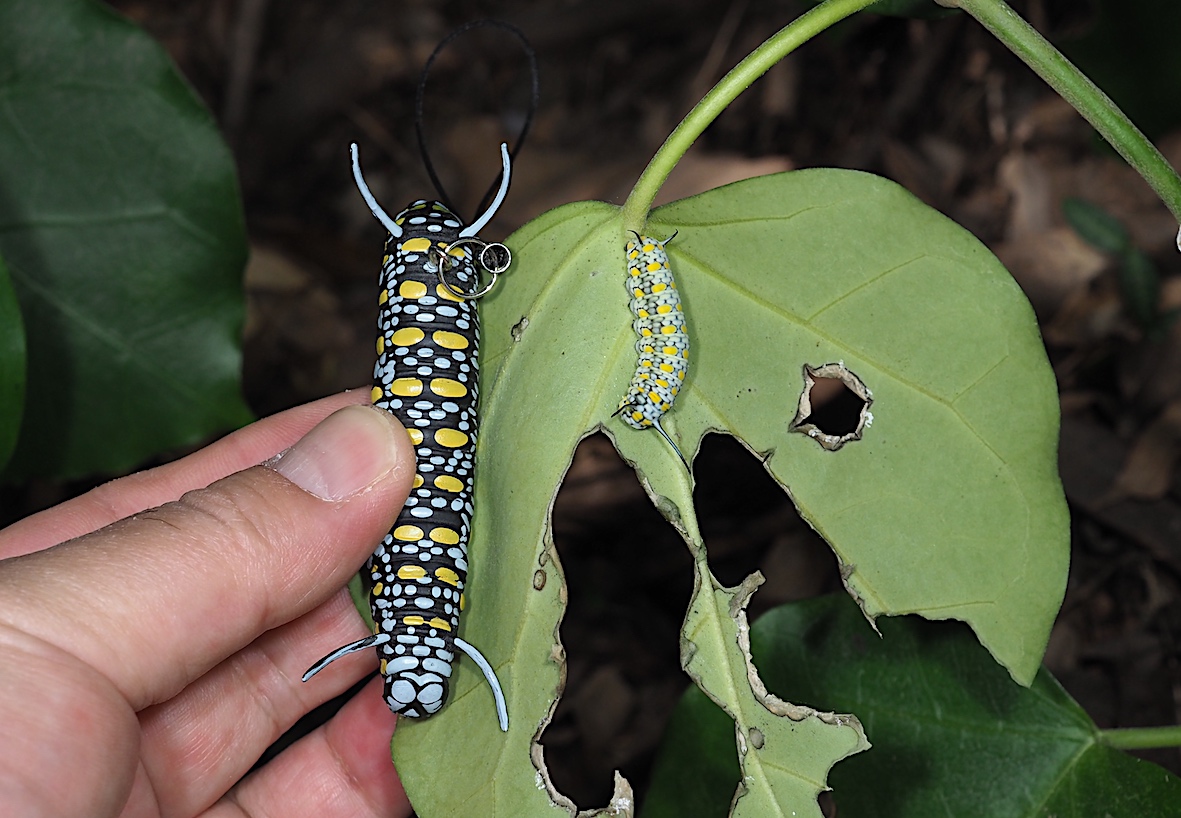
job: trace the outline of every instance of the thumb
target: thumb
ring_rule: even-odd
[[[15,602],[0,613],[0,620],[67,652],[108,678],[135,709],[167,698],[265,631],[295,619],[323,602],[346,583],[394,520],[409,490],[416,459],[407,434],[390,414],[368,407],[350,406],[328,417],[290,448],[263,465],[238,472],[179,499],[53,548],[8,561],[0,577],[0,595]]]

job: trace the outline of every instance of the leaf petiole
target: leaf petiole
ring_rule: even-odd
[[[780,60],[813,37],[840,21],[873,4],[877,0],[828,0],[803,14],[775,34],[739,63],[710,90],[671,133],[640,176],[623,207],[623,227],[625,232],[641,230],[657,193],[673,168],[697,138],[737,97]]]
[[[1181,746],[1181,726],[1166,726],[1168,727],[1126,728],[1101,730],[1099,734],[1101,742],[1114,748],[1125,750],[1138,750]]]

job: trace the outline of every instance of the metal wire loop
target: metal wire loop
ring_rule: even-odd
[[[476,237],[462,237],[445,247],[440,247],[436,250],[439,282],[447,291],[456,297],[466,300],[476,300],[488,294],[496,284],[500,274],[506,270],[511,262],[511,252],[502,244],[484,242]],[[466,292],[456,289],[445,277],[445,270],[451,266],[451,260],[448,255],[453,249],[468,244],[476,245],[480,248],[476,260],[479,266],[492,276],[485,286],[473,292]]]

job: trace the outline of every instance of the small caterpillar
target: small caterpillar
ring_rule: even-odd
[[[417,471],[410,496],[394,525],[370,557],[362,574],[375,624],[374,634],[336,650],[313,665],[302,677],[305,682],[337,658],[371,647],[378,647],[386,703],[394,713],[421,718],[438,712],[446,699],[456,646],[479,666],[493,692],[500,728],[507,732],[508,718],[504,695],[493,668],[477,649],[457,636],[467,574],[467,547],[471,522],[477,418],[479,326],[475,300],[487,293],[512,259],[504,245],[485,243],[476,236],[502,204],[509,184],[510,160],[507,146],[501,145],[503,172],[498,192],[488,209],[467,227],[441,202],[417,200],[391,220],[375,200],[362,177],[356,144],[351,147],[354,179],[371,212],[388,230],[380,284],[377,349],[372,403],[393,413],[407,429],[417,453]],[[491,274],[491,281],[480,289],[476,261]]]
[[[638,338],[635,347],[638,357],[634,375],[616,411],[629,426],[636,429],[656,428],[685,462],[680,450],[661,426],[660,419],[671,407],[685,379],[690,344],[679,294],[664,247],[676,234],[662,241],[638,234],[626,244],[627,275],[626,284],[630,297],[630,308],[635,318],[632,326]]]

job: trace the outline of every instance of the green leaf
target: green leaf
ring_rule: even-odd
[[[19,306],[4,261],[0,258],[0,470],[4,466],[14,449],[20,427],[24,400],[26,365],[25,334]]]
[[[160,450],[194,442],[249,419],[238,388],[243,301],[241,276],[247,249],[233,162],[211,118],[158,45],[124,19],[92,0],[11,0],[0,5],[0,242],[21,303],[28,332],[28,385],[24,425],[8,478],[124,471]]]
[[[734,751],[735,742],[733,721],[697,687],[689,687],[672,713],[654,766],[647,796],[640,804],[639,818],[682,818],[689,815],[708,817],[724,815],[738,783],[741,773]]]
[[[1100,207],[1083,199],[1070,197],[1063,200],[1062,207],[1064,215],[1071,227],[1085,240],[1103,252],[1115,254],[1123,253],[1129,248],[1131,241],[1129,234],[1120,222]]]
[[[766,458],[767,466],[840,558],[847,585],[869,615],[909,612],[968,621],[996,658],[1022,683],[1032,681],[1064,589],[1068,552],[1067,513],[1056,471],[1057,393],[1032,311],[1006,270],[972,236],[889,181],[847,170],[810,170],[748,180],[655,210],[645,232],[663,238],[680,231],[669,247],[693,340],[688,381],[664,425],[688,456],[708,430],[727,430]],[[509,238],[515,265],[482,305],[482,420],[467,609],[460,634],[489,657],[506,689],[511,727],[501,735],[483,677],[468,661],[457,663],[449,706],[428,721],[401,724],[394,742],[395,763],[420,815],[528,816],[553,810],[539,737],[561,692],[564,655],[556,633],[564,605],[564,584],[549,529],[549,509],[579,438],[602,427],[636,469],[658,508],[683,535],[695,559],[698,580],[682,638],[682,655],[690,673],[731,716],[747,742],[742,762],[747,794],[736,802],[736,815],[772,808],[818,816],[815,798],[830,764],[861,748],[857,719],[821,715],[763,695],[744,654],[745,602],[755,583],[724,590],[711,578],[693,510],[691,480],[658,433],[633,431],[612,415],[636,365],[622,254],[626,239],[617,207],[581,202],[546,213]],[[790,428],[803,387],[802,367],[843,361],[873,392],[873,423],[859,439],[834,452]],[[439,758],[466,774],[440,785]],[[620,783],[614,809],[631,795]],[[624,563],[618,581],[631,581]]]
[[[697,345],[688,390],[668,423],[692,445],[709,429],[732,429],[752,451],[769,453],[768,470],[788,489],[802,516],[828,541],[842,564],[845,581],[868,615],[914,611],[934,619],[962,618],[1019,681],[1029,682],[1037,667],[1064,590],[1068,558],[1068,516],[1057,471],[1058,394],[1030,306],[1009,274],[975,238],[889,181],[851,171],[815,170],[753,180],[660,208],[648,228],[660,235],[682,230],[671,248]],[[803,386],[800,368],[841,361],[873,392],[873,423],[859,440],[834,453],[788,428]],[[638,436],[620,437],[626,455]]]
[[[911,617],[880,622],[881,636],[875,635],[855,607],[839,596],[774,608],[751,627],[755,661],[771,689],[824,707],[857,712],[875,745],[873,749],[838,766],[831,775],[837,812],[844,818],[924,818],[928,816],[1004,816],[1008,818],[1166,815],[1181,801],[1181,781],[1158,767],[1105,746],[1096,727],[1044,669],[1028,690],[1014,684],[960,624],[927,622]],[[704,698],[691,689],[678,708],[661,751],[643,818],[693,806],[681,795],[699,773],[698,753],[711,752],[731,731],[705,710]],[[711,758],[700,771],[712,791],[697,795],[713,804],[723,795],[719,765]]]
[[[1152,329],[1157,323],[1158,319],[1157,315],[1160,297],[1160,282],[1158,273],[1153,262],[1143,251],[1133,247],[1122,254],[1119,272],[1120,289],[1126,308],[1139,327],[1143,329]]]

